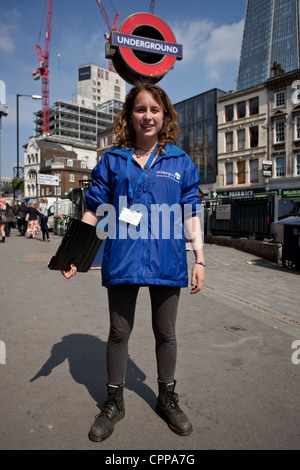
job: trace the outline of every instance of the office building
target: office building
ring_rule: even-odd
[[[122,106],[122,102],[117,100],[111,100],[100,105],[95,109],[71,102],[63,101],[56,101],[50,109],[50,135],[53,135],[77,139],[96,146],[98,133],[106,128],[114,121]],[[36,127],[35,129],[36,135],[42,135],[42,111],[35,112],[36,117],[35,121]]]
[[[247,5],[242,45],[240,61],[237,84],[238,91],[252,87],[265,82],[269,79],[272,67],[275,62],[280,65],[285,72],[289,72],[300,68],[299,57],[299,16],[300,0],[248,0]]]
[[[270,191],[277,192],[278,196],[293,207],[287,199],[291,199],[299,212],[300,202],[300,96],[296,86],[300,81],[300,69],[291,72],[276,74],[263,83],[247,89],[227,94],[218,100],[218,171],[216,195],[221,196],[245,196],[265,193]]]
[[[126,82],[115,72],[93,64],[83,65],[78,67],[78,95],[72,100],[80,105],[85,106],[92,107],[93,109],[97,109],[99,105],[111,100],[115,100],[124,102],[126,93]]]
[[[201,189],[205,194],[209,194],[215,189],[217,169],[217,118],[216,111],[217,101],[219,97],[226,95],[226,92],[217,89],[213,89],[196,96],[175,104],[174,107],[178,114],[178,121],[181,133],[178,143],[179,147],[188,153],[196,166],[201,178]]]

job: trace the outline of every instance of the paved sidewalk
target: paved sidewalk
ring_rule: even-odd
[[[300,334],[300,273],[281,267],[249,254],[231,248],[206,244],[207,280],[204,290],[199,295],[190,295],[189,289],[182,289],[177,327],[178,344],[177,387],[181,405],[193,423],[194,431],[189,437],[178,437],[154,412],[157,392],[154,342],[151,327],[148,289],[142,288],[139,293],[134,330],[131,339],[125,394],[126,418],[116,425],[112,436],[100,444],[88,440],[88,431],[106,395],[105,349],[108,329],[106,290],[100,285],[101,270],[91,270],[67,282],[59,272],[49,271],[47,264],[62,239],[52,234],[50,243],[20,237],[15,229],[10,236],[0,247],[1,273],[1,308],[0,339],[6,346],[5,364],[0,364],[0,449],[79,449],[108,451],[137,450],[168,450],[189,451],[207,449],[299,449],[300,435]],[[296,350],[291,347],[295,340],[299,342]],[[187,253],[192,267],[193,254]]]

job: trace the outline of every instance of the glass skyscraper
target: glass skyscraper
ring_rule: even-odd
[[[300,0],[248,0],[246,14],[237,85],[237,91],[242,90],[264,82],[270,77],[270,72],[274,62],[281,64],[282,69],[287,72],[300,68],[299,59],[299,14]]]
[[[213,89],[173,105],[178,115],[178,122],[181,132],[177,145],[182,149],[188,153],[198,170],[201,180],[201,185],[206,184],[211,184],[216,182],[217,166],[217,112],[216,114],[217,101],[219,97],[226,95],[226,92],[218,89]]]

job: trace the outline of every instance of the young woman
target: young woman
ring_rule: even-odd
[[[175,328],[180,289],[188,286],[188,279],[183,218],[185,212],[187,230],[194,243],[195,262],[191,277],[191,294],[201,291],[205,278],[205,264],[199,218],[200,201],[198,194],[200,179],[195,166],[188,155],[175,145],[179,135],[177,116],[166,93],[156,85],[144,84],[132,88],[115,123],[115,146],[104,154],[92,173],[92,184],[87,193],[87,210],[81,220],[95,226],[103,213],[100,209],[110,204],[114,209],[114,233],[109,232],[105,244],[102,267],[102,285],[107,287],[110,319],[110,329],[107,346],[108,398],[92,426],[89,435],[92,441],[102,441],[111,435],[115,423],[125,416],[123,393],[128,355],[128,341],[133,328],[136,300],[140,286],[148,286],[150,294],[152,311],[152,325],[155,338],[158,384],[159,391],[156,410],[174,432],[185,437],[192,432],[192,425],[178,404],[178,396],[174,391],[177,350]],[[73,264],[63,275],[68,279],[76,274],[76,268]],[[161,226],[167,215],[172,222],[165,227]],[[129,230],[125,237],[124,227]]]
[[[4,243],[5,243],[5,232],[6,214],[6,202],[4,198],[1,198],[0,201],[0,232],[2,237],[1,242]]]
[[[36,206],[37,206],[36,202],[32,202],[31,206],[27,208],[27,212],[29,215],[27,230],[28,235],[29,233],[29,238],[35,239],[36,235],[41,233],[41,230],[40,225],[38,220],[39,212]]]
[[[48,226],[48,199],[44,197],[42,198],[41,199],[41,203],[40,207],[38,211],[40,218],[40,223],[43,239],[43,241],[45,241],[47,237],[47,241],[50,242]]]

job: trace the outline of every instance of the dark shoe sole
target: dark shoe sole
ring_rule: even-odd
[[[180,436],[187,436],[191,434],[193,430],[192,424],[187,430],[182,430],[175,427],[170,423],[167,417],[163,412],[157,405],[156,407],[156,412],[167,424],[172,431],[176,434]]]
[[[110,437],[110,436],[113,432],[114,428],[114,425],[113,425],[111,429],[107,434],[99,436],[94,435],[90,429],[88,436],[91,441],[96,442],[101,442],[105,440]],[[125,417],[125,411],[122,413],[121,413],[118,419],[114,424],[120,421],[121,420]]]

